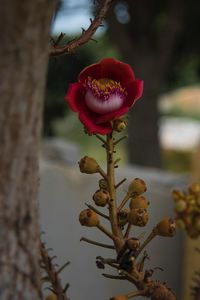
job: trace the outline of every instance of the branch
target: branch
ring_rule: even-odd
[[[99,8],[95,17],[94,20],[91,20],[91,23],[87,30],[82,30],[82,34],[77,38],[67,43],[66,45],[62,46],[52,46],[50,49],[50,55],[53,56],[57,56],[65,54],[69,54],[76,50],[79,47],[83,45],[89,41],[98,28],[98,27],[102,25],[102,22],[105,18],[107,12],[112,1],[113,0],[102,0],[100,3]]]
[[[57,271],[52,263],[52,259],[50,258],[47,250],[45,247],[44,243],[41,243],[40,248],[41,256],[42,266],[46,272],[50,282],[51,282],[52,286],[52,290],[50,287],[50,290],[54,292],[56,295],[58,300],[69,300],[65,293],[66,289],[66,287],[63,288],[59,277],[58,278],[58,273],[59,273],[70,263],[67,263]]]
[[[115,249],[116,248],[112,245],[109,245],[101,243],[88,239],[84,237],[83,237],[79,240],[82,241],[83,241],[91,244],[105,248],[111,249]]]

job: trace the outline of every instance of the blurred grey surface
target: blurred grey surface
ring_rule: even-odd
[[[110,240],[96,229],[83,227],[79,224],[78,217],[81,210],[85,208],[84,202],[92,203],[92,195],[98,188],[98,180],[99,176],[81,174],[78,169],[78,165],[68,165],[64,162],[60,161],[57,163],[42,159],[40,163],[40,210],[41,228],[45,233],[42,240],[47,242],[47,246],[54,249],[51,253],[58,256],[57,263],[60,265],[69,260],[71,263],[62,274],[63,283],[70,282],[70,287],[68,293],[70,299],[79,300],[93,299],[98,300],[107,300],[114,295],[126,293],[135,289],[133,285],[127,282],[108,279],[101,276],[102,270],[97,269],[95,262],[96,256],[100,255],[104,257],[115,257],[114,251],[97,247],[80,241],[83,236],[100,242],[104,242],[110,244]],[[132,235],[137,236],[143,233],[147,236],[151,230],[159,220],[166,216],[173,217],[173,203],[170,195],[172,188],[183,187],[186,185],[187,177],[175,175],[156,170],[133,167],[122,167],[117,170],[117,182],[126,177],[127,181],[118,190],[118,200],[120,201],[125,193],[129,181],[136,177],[140,177],[146,181],[148,189],[146,195],[150,202],[149,212],[150,218],[149,222],[145,228],[141,228],[133,231]],[[155,271],[154,278],[166,282],[176,293],[180,300],[181,280],[181,269],[182,257],[184,252],[183,245],[183,240],[179,232],[174,238],[167,238],[157,237],[147,248],[150,259],[147,263],[147,268],[162,267],[164,271]],[[114,270],[106,268],[106,272],[112,274]],[[136,299],[144,299],[139,297]]]

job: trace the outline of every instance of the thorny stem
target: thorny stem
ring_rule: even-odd
[[[40,245],[41,259],[50,282],[51,282],[52,286],[52,289],[51,289],[56,295],[58,300],[69,300],[69,299],[65,293],[65,288],[63,288],[59,277],[58,278],[58,273],[62,271],[63,270],[64,266],[63,267],[61,271],[61,269],[57,271],[52,263],[52,259],[49,256],[48,252],[45,247],[44,243],[41,243]],[[64,265],[66,268],[66,266],[68,263]]]
[[[83,237],[79,240],[82,241],[83,241],[94,245],[109,249],[115,249],[113,245],[109,245],[101,243],[88,239],[84,237]]]
[[[123,244],[123,236],[121,230],[118,225],[117,213],[116,198],[115,178],[114,169],[114,158],[113,160],[114,145],[113,138],[112,134],[108,134],[107,137],[107,146],[106,150],[107,156],[107,175],[108,187],[110,195],[109,215],[110,217],[111,226],[113,234],[118,238],[114,241],[117,253],[119,252]]]
[[[52,46],[50,50],[50,55],[53,56],[57,56],[65,54],[69,54],[75,51],[77,48],[86,43],[91,39],[93,34],[95,33],[98,28],[98,27],[102,25],[102,22],[105,18],[107,12],[112,1],[113,0],[101,0],[100,3],[97,13],[93,21],[92,19],[89,27],[85,30],[83,30],[81,36],[75,39],[63,46]]]

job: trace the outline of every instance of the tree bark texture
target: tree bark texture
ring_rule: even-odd
[[[44,87],[48,56],[49,29],[52,15],[55,8],[55,0],[4,0],[1,2],[0,17],[1,36],[0,59],[0,300],[8,300],[41,299],[40,284],[38,207],[37,195],[38,189],[38,145],[40,134]]]
[[[135,72],[137,78],[144,80],[144,93],[141,100],[136,103],[130,113],[129,128],[129,159],[130,163],[146,166],[161,167],[161,158],[158,134],[158,119],[157,100],[161,91],[161,87],[169,70],[170,64],[175,43],[181,30],[182,14],[183,6],[180,0],[169,0],[164,2],[165,7],[163,8],[166,15],[166,21],[165,26],[161,27],[158,31],[155,23],[158,17],[158,13],[159,1],[137,0],[136,1],[128,0],[123,2],[127,5],[131,20],[126,24],[122,24],[117,20],[114,7],[110,9],[108,17],[109,27],[109,31],[111,38],[118,48],[124,60],[132,66]]]

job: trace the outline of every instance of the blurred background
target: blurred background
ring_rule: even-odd
[[[43,226],[49,246],[53,246],[59,257],[71,260],[74,267],[78,267],[80,262],[84,263],[78,276],[70,269],[71,275],[67,275],[73,286],[70,296],[74,299],[84,299],[88,296],[87,281],[92,279],[93,293],[89,298],[99,300],[105,299],[120,290],[119,286],[111,286],[103,280],[99,282],[100,274],[94,268],[95,249],[91,252],[91,246],[79,244],[80,226],[74,218],[95,190],[95,183],[91,184],[91,178],[86,179],[78,173],[77,162],[82,155],[93,156],[103,163],[105,158],[103,150],[95,138],[85,135],[81,124],[78,120],[77,115],[70,111],[63,99],[70,83],[76,82],[79,72],[88,65],[97,62],[105,57],[114,57],[131,65],[135,72],[137,78],[144,80],[144,95],[134,106],[129,113],[128,140],[120,145],[118,155],[122,157],[122,167],[118,174],[119,178],[125,175],[130,181],[133,176],[146,179],[150,191],[148,195],[151,203],[153,220],[148,230],[163,216],[173,216],[173,206],[171,202],[170,192],[175,187],[185,187],[189,181],[196,181],[200,179],[200,23],[200,0],[153,0],[127,0],[125,1],[115,1],[110,9],[103,27],[99,28],[93,39],[72,55],[50,58],[45,100],[44,115],[41,172],[41,210]],[[192,264],[188,258],[194,257],[193,249],[179,233],[175,241],[158,242],[151,248],[154,266],[164,267],[163,277],[177,293],[180,299],[191,300],[188,286],[191,284],[191,273],[188,280],[185,270],[189,275],[188,265]],[[94,13],[97,1],[81,0],[61,0],[52,25],[52,37],[56,38],[61,32],[65,33],[64,43],[81,34],[82,28],[87,28]],[[70,241],[68,245],[71,250],[59,246],[61,240]],[[83,281],[74,292],[76,281],[80,283],[80,276]],[[99,284],[102,288],[98,295],[95,294]],[[66,212],[69,204],[65,200],[70,201],[70,211]],[[73,228],[72,233],[67,232],[68,227]],[[58,218],[64,230],[60,229]],[[83,268],[88,273],[85,278]],[[93,260],[91,265],[91,254]]]
[[[89,154],[97,151],[94,139],[86,137],[82,132],[77,116],[68,109],[63,98],[70,82],[75,82],[80,71],[87,65],[98,61],[104,57],[114,57],[130,64],[133,68],[137,77],[145,81],[144,95],[136,104],[129,115],[129,140],[125,148],[121,149],[124,162],[140,165],[157,167],[178,172],[191,171],[193,154],[197,151],[200,139],[200,87],[199,83],[200,73],[200,22],[199,18],[200,8],[200,2],[196,0],[192,1],[187,0],[181,1],[131,1],[115,1],[115,5],[110,9],[105,25],[98,30],[94,38],[97,41],[91,41],[81,48],[73,55],[56,58],[50,58],[44,116],[44,137],[61,137],[76,144],[82,154],[87,150]],[[87,28],[90,22],[90,18],[94,12],[93,1],[85,0],[62,0],[59,5],[52,27],[52,35],[56,36],[62,32],[66,34],[65,40],[70,40],[81,33],[81,28]],[[103,154],[99,153],[101,159]]]

